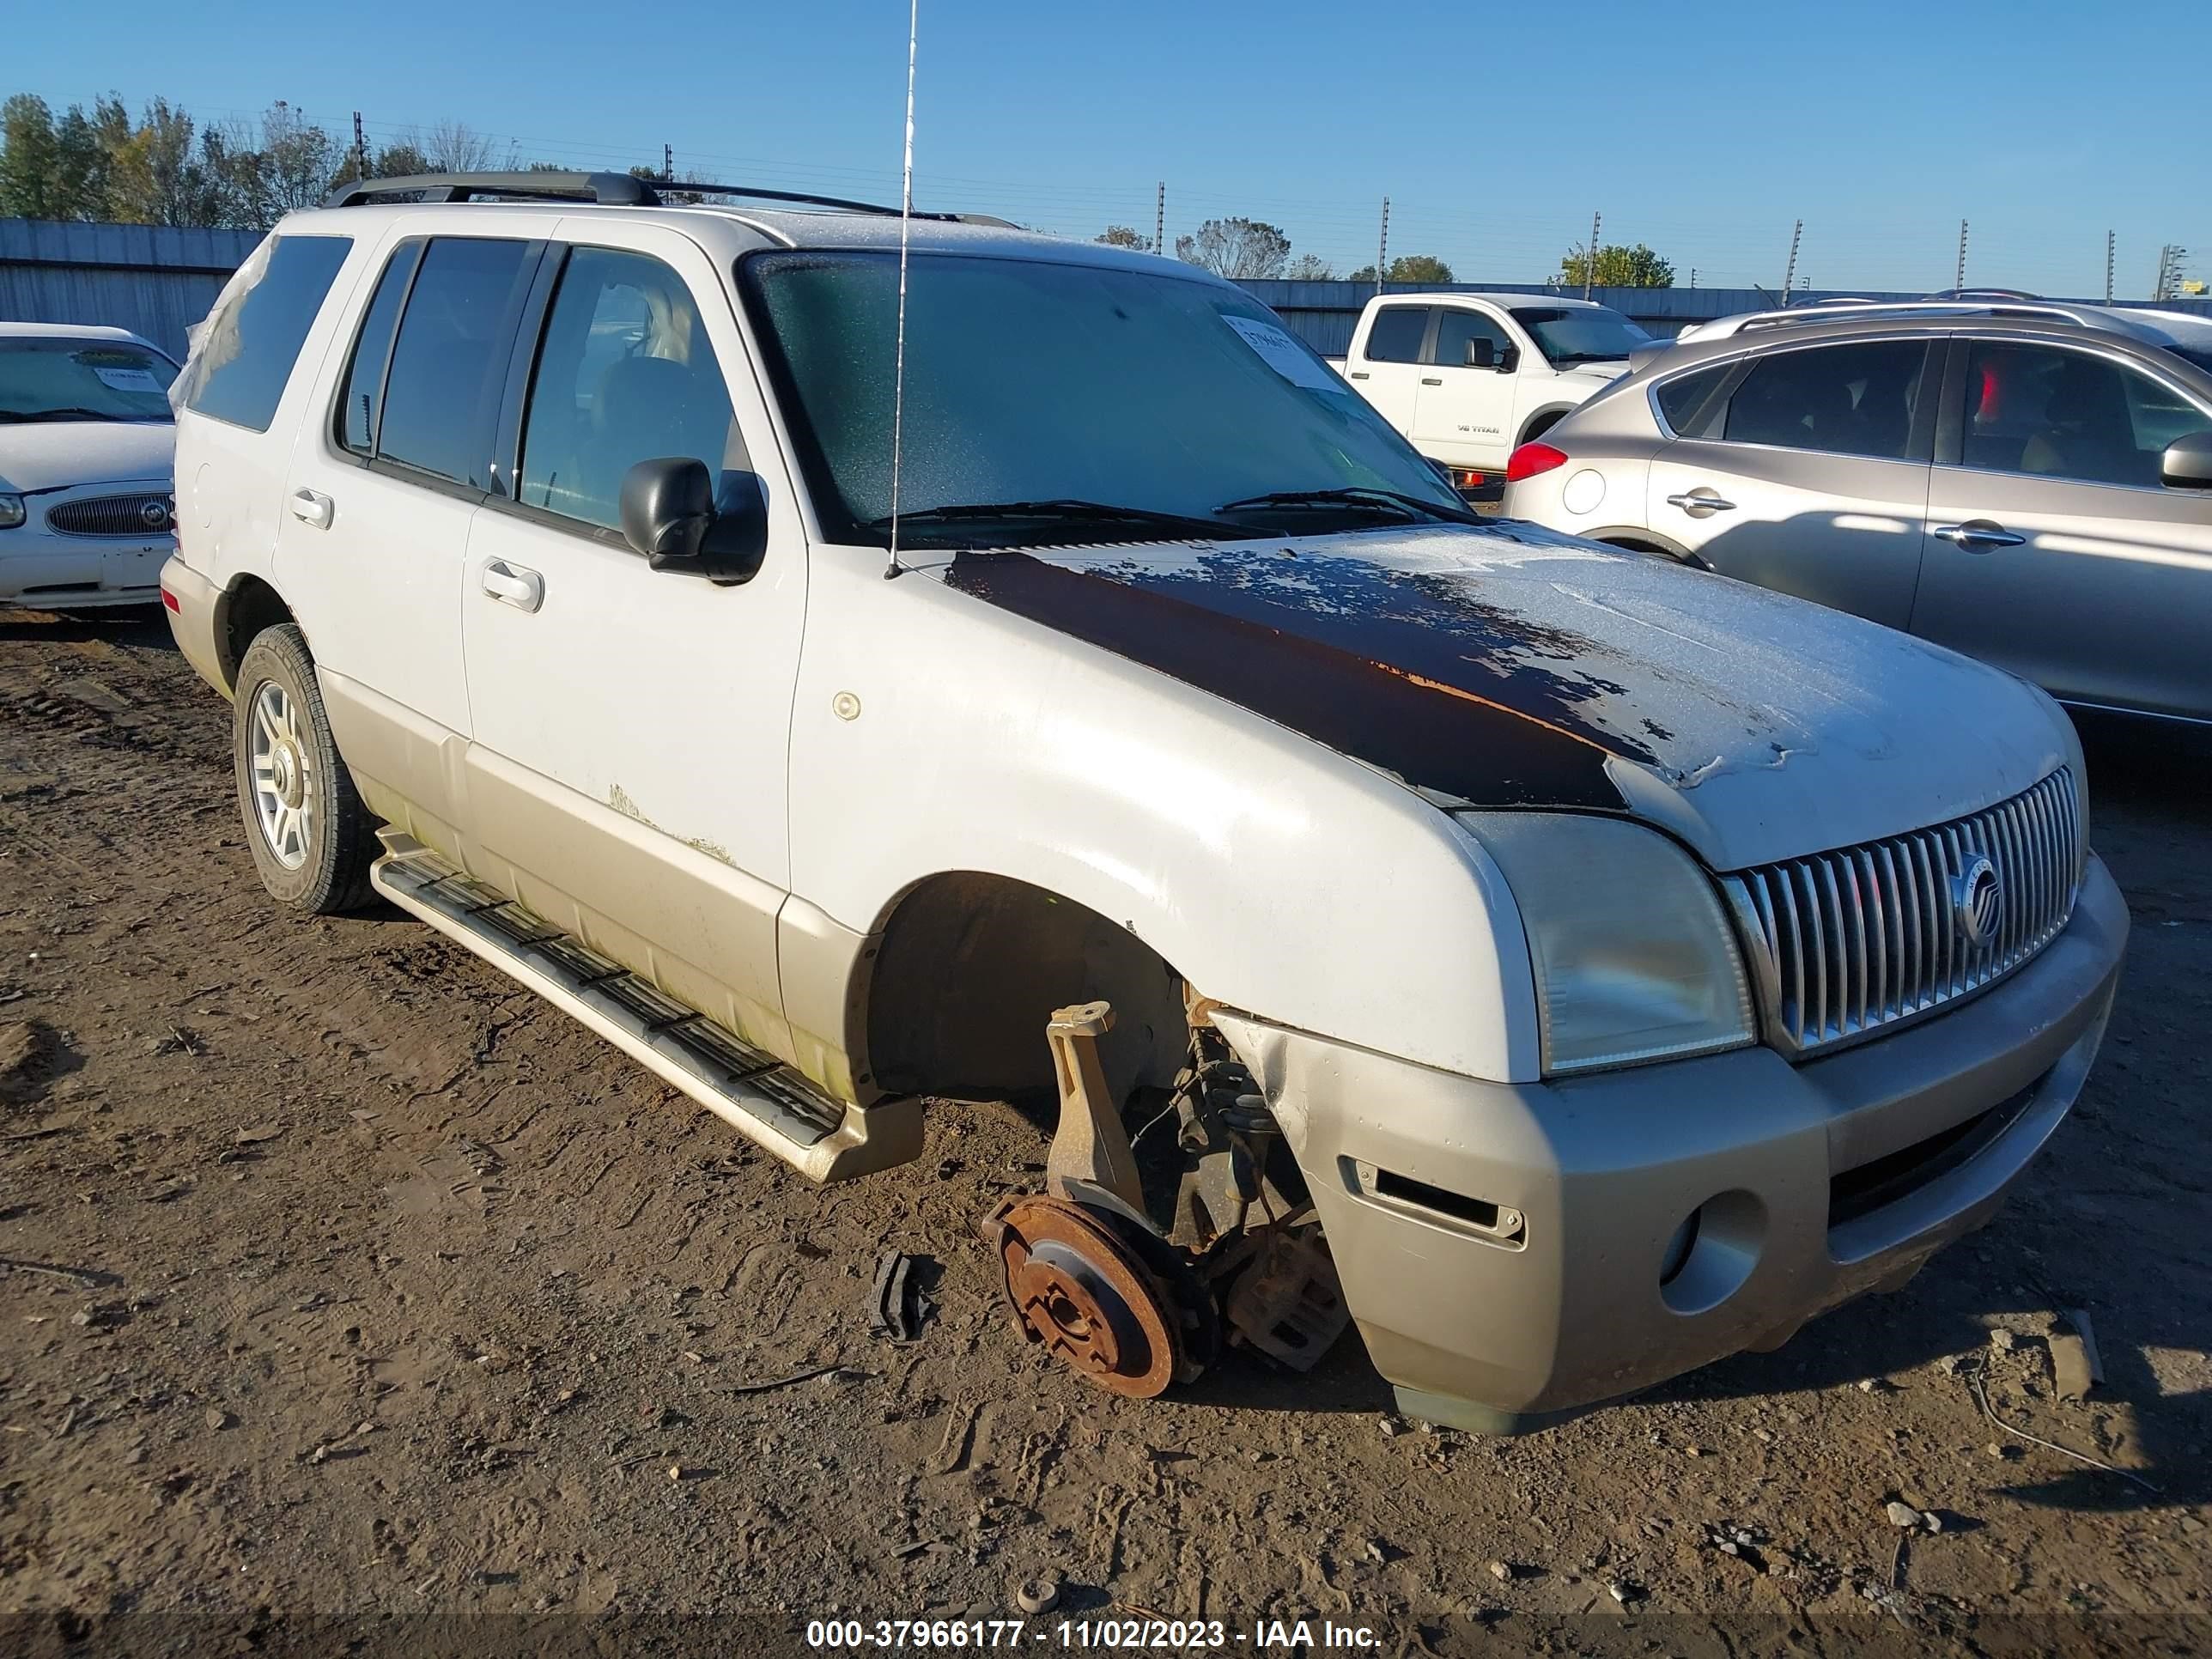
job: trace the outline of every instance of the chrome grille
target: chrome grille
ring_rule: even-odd
[[[1792,1055],[1812,1053],[1919,1016],[1978,991],[2029,960],[2068,924],[2075,901],[2086,857],[2076,782],[2063,768],[2023,793],[1986,811],[1932,829],[1741,872],[1721,878],[1746,943],[1769,1042]],[[2000,884],[1997,910],[1984,941],[1970,941],[1954,888],[1983,855],[1990,860]]]
[[[76,500],[53,506],[45,516],[49,527],[58,533],[83,536],[144,538],[168,535],[173,524],[171,499],[167,494],[139,493]],[[149,508],[159,514],[158,519],[149,518]]]

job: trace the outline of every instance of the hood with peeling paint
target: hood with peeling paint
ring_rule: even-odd
[[[1628,811],[1677,834],[1716,869],[1735,868],[1941,823],[2014,793],[2079,756],[2065,719],[2043,695],[2001,672],[1853,617],[1648,556],[1601,547],[1511,521],[1304,538],[962,553],[931,572],[951,586],[1221,696],[1391,774],[1445,804]]]

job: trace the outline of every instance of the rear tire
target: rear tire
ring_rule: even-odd
[[[331,915],[362,907],[371,896],[368,871],[376,854],[375,821],[364,807],[331,733],[309,652],[299,628],[289,623],[269,627],[255,635],[240,661],[234,702],[234,763],[238,798],[249,846],[264,887],[280,903],[310,914]]]

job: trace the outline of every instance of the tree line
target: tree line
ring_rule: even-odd
[[[259,118],[203,125],[181,107],[155,97],[134,117],[117,94],[55,112],[36,94],[18,93],[0,104],[0,217],[266,229],[288,212],[313,205],[339,185],[357,179],[484,170],[561,170],[560,165],[499,154],[491,140],[454,120],[408,131],[363,155],[284,100],[275,101]],[[1333,280],[1340,276],[1328,260],[1310,252],[1293,257],[1290,236],[1274,223],[1235,216],[1208,219],[1192,234],[1175,238],[1174,257],[1232,279]],[[1593,264],[1585,248],[1570,248],[1553,282],[1559,286],[1672,286],[1673,265],[1641,244],[1601,246]],[[1380,274],[1385,283],[1439,284],[1455,280],[1450,264],[1430,253],[1393,258]],[[1095,239],[1105,244],[1152,252],[1152,240],[1132,227],[1115,224]],[[1373,283],[1378,275],[1372,264],[1341,274],[1346,281]],[[651,179],[652,168],[635,166],[630,172]]]
[[[1322,281],[1337,280],[1339,274],[1328,260],[1309,252],[1292,258],[1290,238],[1279,226],[1240,216],[1229,216],[1206,220],[1194,234],[1176,237],[1174,246],[1175,257],[1232,280],[1279,279]],[[1433,255],[1403,256],[1389,263],[1383,280],[1396,283],[1449,283],[1454,279],[1450,266]],[[1143,252],[1153,252],[1152,241],[1132,227],[1115,224],[1093,240],[1100,243]],[[1376,277],[1372,264],[1346,273],[1345,280],[1372,282]]]
[[[1279,226],[1237,216],[1206,220],[1196,233],[1175,239],[1174,257],[1232,280],[1336,280],[1340,276],[1329,261],[1309,252],[1292,258],[1291,239]],[[1591,286],[1670,288],[1674,280],[1674,266],[1644,244],[1600,246],[1594,262],[1583,246],[1569,248],[1551,283],[1560,289]],[[1451,265],[1437,256],[1422,252],[1393,258],[1382,271],[1382,281],[1391,283],[1446,284],[1455,281]],[[1155,252],[1152,240],[1130,226],[1115,224],[1094,239],[1097,242],[1140,252]],[[1342,274],[1342,280],[1373,283],[1378,276],[1371,263]]]
[[[285,100],[276,100],[260,118],[204,125],[163,98],[149,99],[135,118],[115,94],[55,114],[43,97],[23,92],[0,102],[0,217],[266,229],[289,211],[315,204],[338,185],[363,176],[362,155]],[[368,149],[366,177],[394,177],[434,172],[481,171],[496,165],[544,170],[556,165],[498,155],[493,143],[460,122],[446,121]]]

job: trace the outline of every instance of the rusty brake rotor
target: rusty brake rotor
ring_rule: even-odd
[[[1015,1321],[1030,1340],[1041,1343],[1078,1374],[1113,1392],[1139,1398],[1153,1398],[1188,1371],[1181,1333],[1184,1320],[1173,1287],[1149,1268],[1138,1251],[1119,1236],[1109,1218],[1072,1200],[1031,1194],[1006,1200],[986,1220],[982,1231],[999,1249]]]

